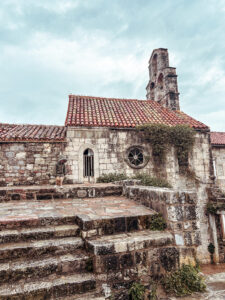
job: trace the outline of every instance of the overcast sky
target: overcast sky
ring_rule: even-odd
[[[15,123],[50,124],[64,124],[68,100],[68,93],[77,94],[110,97],[145,99],[146,92],[145,88],[148,81],[148,61],[153,48],[168,48],[170,57],[170,65],[177,68],[181,110],[210,126],[213,131],[225,131],[225,0],[0,0],[0,122]]]

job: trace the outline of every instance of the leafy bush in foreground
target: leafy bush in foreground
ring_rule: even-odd
[[[195,292],[204,292],[206,289],[206,285],[204,281],[204,277],[199,274],[199,270],[198,268],[191,265],[187,265],[183,264],[178,270],[168,273],[164,278],[162,282],[166,292],[169,293],[174,294],[177,296],[181,296],[190,295]]]

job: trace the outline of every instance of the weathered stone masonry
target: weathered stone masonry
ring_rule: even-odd
[[[21,185],[44,184],[55,184],[55,169],[56,163],[60,154],[64,151],[65,144],[61,142],[59,143],[50,143],[44,142],[40,143],[28,142],[21,142],[15,143],[8,142],[4,143],[0,143],[0,186]]]

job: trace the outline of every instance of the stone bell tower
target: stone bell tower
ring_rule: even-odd
[[[153,51],[149,61],[149,75],[150,79],[148,84],[146,88],[147,92],[146,98],[150,100],[154,100],[163,106],[172,110],[180,110],[179,101],[179,95],[177,81],[176,68],[170,67],[169,64],[169,59],[168,50],[163,48],[159,48],[154,50]]]

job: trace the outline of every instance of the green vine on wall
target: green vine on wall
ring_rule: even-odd
[[[145,124],[147,125],[138,126],[137,130],[142,133],[144,140],[150,143],[152,147],[152,152],[153,156],[157,158],[162,163],[165,159],[166,152],[169,146],[174,146],[178,160],[179,166],[182,167],[188,167],[188,156],[193,147],[195,139],[195,132],[192,128],[187,125],[183,125],[169,126],[161,124]]]

